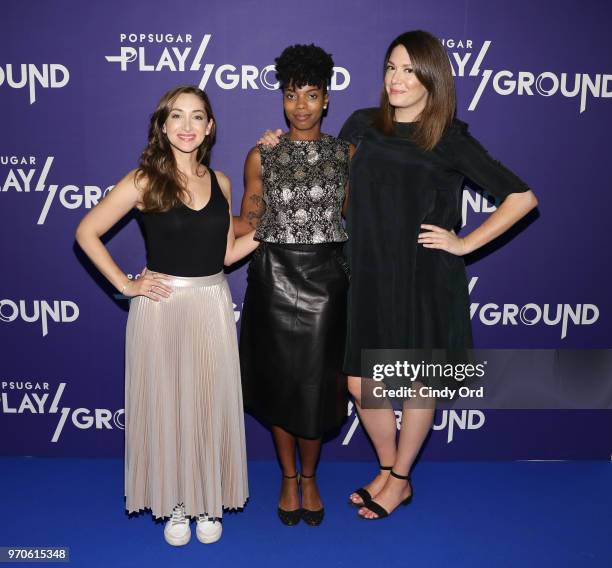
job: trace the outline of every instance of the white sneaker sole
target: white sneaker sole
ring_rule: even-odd
[[[164,537],[167,543],[173,546],[183,546],[189,543],[191,536],[191,530],[182,537],[175,537],[164,532]]]
[[[217,534],[211,535],[204,535],[200,533],[200,532],[196,530],[196,534],[197,538],[201,543],[206,544],[211,544],[216,542],[221,539],[222,533],[222,528]]]

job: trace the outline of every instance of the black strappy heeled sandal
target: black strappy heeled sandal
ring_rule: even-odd
[[[301,510],[301,516],[305,523],[311,526],[316,526],[320,525],[324,517],[324,508],[317,510],[311,510],[303,508]],[[307,476],[302,473],[301,476],[302,479],[311,479],[315,477],[315,474]]]
[[[370,518],[359,514],[359,517],[365,520],[378,520],[387,517],[391,514],[374,500],[370,499],[364,506],[374,513],[378,515],[377,517]],[[411,495],[400,502],[399,506],[406,506],[410,504],[412,500],[413,495],[411,491]],[[398,479],[406,480],[410,480],[410,476],[404,476],[397,474],[392,469],[390,475]]]
[[[301,516],[301,508],[289,511],[283,509],[279,506],[277,510],[278,516],[282,523],[288,526],[293,526],[299,523]],[[287,479],[296,479],[299,484],[299,478],[297,473],[292,476],[288,476],[283,474],[283,477]]]
[[[372,497],[370,493],[363,487],[362,487],[352,492],[361,497],[362,501],[361,503],[356,503],[350,499],[350,495],[348,500],[350,505],[360,508],[367,505],[365,503],[372,501]],[[380,471],[391,471],[393,466],[379,466]]]

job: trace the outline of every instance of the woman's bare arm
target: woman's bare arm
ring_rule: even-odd
[[[240,237],[257,228],[265,211],[265,203],[263,199],[263,185],[260,153],[258,148],[254,147],[249,152],[245,161],[244,174],[244,192],[241,204],[240,214],[233,217],[233,224],[236,237]]]

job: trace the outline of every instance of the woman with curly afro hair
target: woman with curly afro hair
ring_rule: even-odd
[[[294,45],[285,49],[276,61],[276,71],[283,95],[283,107],[289,130],[276,147],[258,145],[249,151],[245,165],[245,189],[240,215],[233,221],[237,237],[256,228],[256,237],[261,243],[249,266],[241,329],[240,349],[244,399],[247,410],[271,428],[283,475],[277,514],[285,525],[294,525],[303,520],[310,525],[320,525],[324,512],[315,477],[323,435],[339,428],[346,415],[346,380],[341,371],[344,345],[348,272],[341,251],[347,237],[341,217],[346,195],[350,160],[354,149],[351,144],[321,132],[321,122],[328,105],[327,87],[333,72],[332,57],[316,45]],[[299,450],[301,474],[297,474],[296,455]]]

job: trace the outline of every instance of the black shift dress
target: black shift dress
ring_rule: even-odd
[[[463,258],[438,249],[428,249],[417,243],[421,223],[433,224],[451,230],[460,223],[462,186],[466,177],[501,200],[511,193],[528,191],[526,184],[492,157],[469,133],[465,123],[455,119],[433,151],[427,152],[420,149],[410,139],[415,123],[396,123],[396,137],[384,136],[371,125],[376,109],[364,109],[355,112],[343,126],[340,136],[358,147],[350,167],[350,193],[347,226],[349,238],[345,254],[352,273],[348,299],[348,323],[344,370],[349,375],[362,376],[361,353],[362,349],[464,349],[472,346],[467,277]]]

